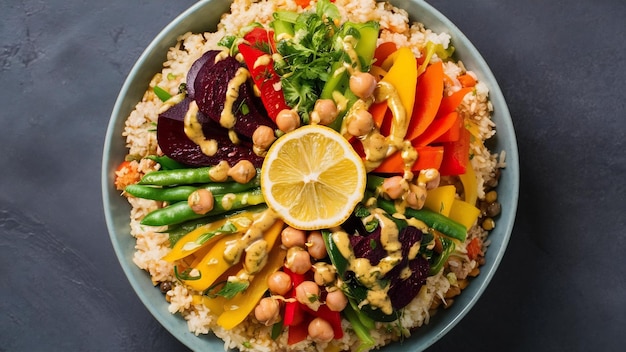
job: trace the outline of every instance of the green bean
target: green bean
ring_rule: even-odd
[[[223,195],[215,195],[214,208],[206,214],[198,214],[193,211],[186,201],[180,202],[172,204],[166,207],[155,210],[148,214],[142,219],[141,224],[151,226],[163,226],[176,224],[195,219],[221,214],[231,210],[242,209],[253,205],[257,205],[265,202],[262,194],[260,188],[256,188],[246,192],[236,193],[230,193]]]
[[[174,202],[187,200],[189,195],[196,190],[201,189],[205,189],[210,191],[215,195],[243,192],[259,186],[259,178],[256,177],[248,183],[242,184],[236,182],[214,183],[203,184],[198,186],[193,186],[185,185],[170,187],[163,187],[148,185],[133,184],[126,187],[125,192],[139,198],[149,199],[153,200]]]
[[[161,156],[154,155],[150,155],[145,158],[155,161],[161,165],[161,170],[168,170],[181,169],[188,168],[186,165],[182,164],[171,158],[165,155]]]
[[[176,185],[211,183],[215,182],[210,176],[210,171],[216,166],[210,166],[208,167],[192,168],[169,170],[162,170],[151,172],[142,177],[142,179],[137,183],[144,185],[171,186]],[[257,176],[261,171],[257,168]]]
[[[382,186],[385,179],[384,177],[368,174],[367,177],[366,189],[376,193],[380,190]]]
[[[409,208],[405,208],[404,215],[408,218],[414,218],[422,221],[429,226],[447,236],[461,241],[465,241],[468,232],[464,226],[445,216],[427,209],[420,209],[420,210]],[[394,202],[379,198],[377,201],[377,205],[388,213],[394,215],[397,211]]]

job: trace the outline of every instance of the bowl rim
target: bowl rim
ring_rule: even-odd
[[[467,66],[477,73],[480,79],[489,83],[490,99],[494,107],[494,118],[498,115],[497,132],[496,136],[504,135],[506,143],[501,148],[506,151],[506,178],[510,192],[506,193],[508,204],[501,217],[506,214],[507,221],[497,227],[498,246],[487,251],[487,262],[481,268],[481,274],[472,280],[471,291],[466,295],[461,295],[459,300],[443,314],[438,314],[432,318],[430,323],[414,331],[412,337],[404,343],[403,349],[409,344],[419,350],[424,350],[439,340],[461,321],[473,307],[482,295],[491,281],[502,260],[513,230],[519,195],[519,156],[513,123],[504,97],[495,77],[485,60],[473,44],[457,26],[434,7],[422,0],[391,0],[391,4],[408,11],[411,22],[418,21],[438,33],[444,31],[452,37],[451,41],[457,48],[461,47],[467,57],[471,57],[472,64]],[[155,54],[164,61],[167,50],[173,43],[168,42],[185,32],[174,32],[180,27],[185,27],[188,17],[208,8],[220,6],[229,11],[231,0],[201,0],[182,12],[163,28],[144,50],[129,72],[117,97],[107,128],[102,157],[101,185],[106,224],[114,251],[127,279],[144,305],[160,324],[182,343],[192,349],[207,348],[207,342],[222,347],[224,342],[217,338],[204,339],[178,327],[185,322],[179,314],[174,317],[168,312],[161,292],[161,303],[155,305],[150,294],[146,292],[146,283],[137,280],[151,281],[146,272],[137,267],[127,255],[128,248],[123,248],[118,239],[117,223],[124,220],[115,217],[111,212],[113,197],[121,198],[113,185],[115,164],[120,162],[110,158],[112,150],[119,149],[123,139],[116,134],[116,127],[125,120],[127,115],[119,115],[126,108],[132,110],[135,106],[128,107],[125,99],[143,69]],[[416,16],[417,10],[424,11],[432,17],[425,21],[420,16]],[[124,235],[131,237],[128,229]],[[146,88],[149,81],[143,82]],[[203,25],[207,31],[209,25]],[[390,349],[393,345],[383,347]]]

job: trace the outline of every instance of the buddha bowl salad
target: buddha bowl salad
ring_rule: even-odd
[[[135,264],[148,272],[154,285],[163,292],[171,313],[182,315],[195,335],[213,333],[225,341],[225,348],[273,351],[317,351],[370,350],[408,337],[439,309],[447,308],[479,272],[500,207],[495,190],[504,161],[504,153],[491,153],[484,143],[495,133],[487,87],[454,56],[454,45],[446,33],[435,33],[418,23],[410,23],[406,12],[387,3],[370,0],[235,0],[213,33],[184,33],[169,51],[161,72],[155,74],[144,96],[126,120],[124,134],[129,152],[116,171],[115,184],[131,205],[131,233],[136,239]]]

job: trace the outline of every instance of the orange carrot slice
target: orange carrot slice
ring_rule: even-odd
[[[457,77],[457,78],[463,87],[474,87],[476,84],[477,83],[475,78],[468,74],[464,74]]]
[[[413,140],[424,132],[432,122],[437,114],[443,95],[443,66],[441,61],[428,66],[426,70],[418,79],[417,87],[415,97],[415,103],[406,138],[408,140]]]
[[[416,145],[423,146],[430,144],[442,135],[453,127],[457,121],[458,113],[455,111],[443,117],[434,120],[422,134],[411,142]]]
[[[443,146],[417,146],[416,150],[418,154],[418,160],[411,166],[411,171],[418,171],[430,168],[439,168],[443,159]],[[385,159],[381,165],[373,171],[374,173],[395,174],[403,174],[405,169],[404,161],[401,156],[401,152],[397,152]]]
[[[437,113],[437,118],[448,114],[456,110],[463,100],[465,96],[473,90],[473,88],[467,87],[463,88],[449,96],[443,97]]]
[[[464,128],[464,121],[462,116],[456,112],[454,112],[457,116],[456,120],[451,128],[440,136],[435,139],[432,143],[454,142],[460,139],[461,133],[461,129]]]

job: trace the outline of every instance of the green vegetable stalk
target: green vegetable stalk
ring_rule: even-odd
[[[155,210],[146,215],[141,222],[142,225],[155,226],[167,226],[182,223],[191,220],[224,213],[233,210],[241,209],[251,206],[260,204],[265,202],[262,194],[260,188],[256,188],[247,192],[235,193],[230,193],[223,195],[216,195],[214,201],[214,206],[212,210],[205,214],[198,214],[194,212],[187,202],[184,201],[172,204],[164,208]]]

